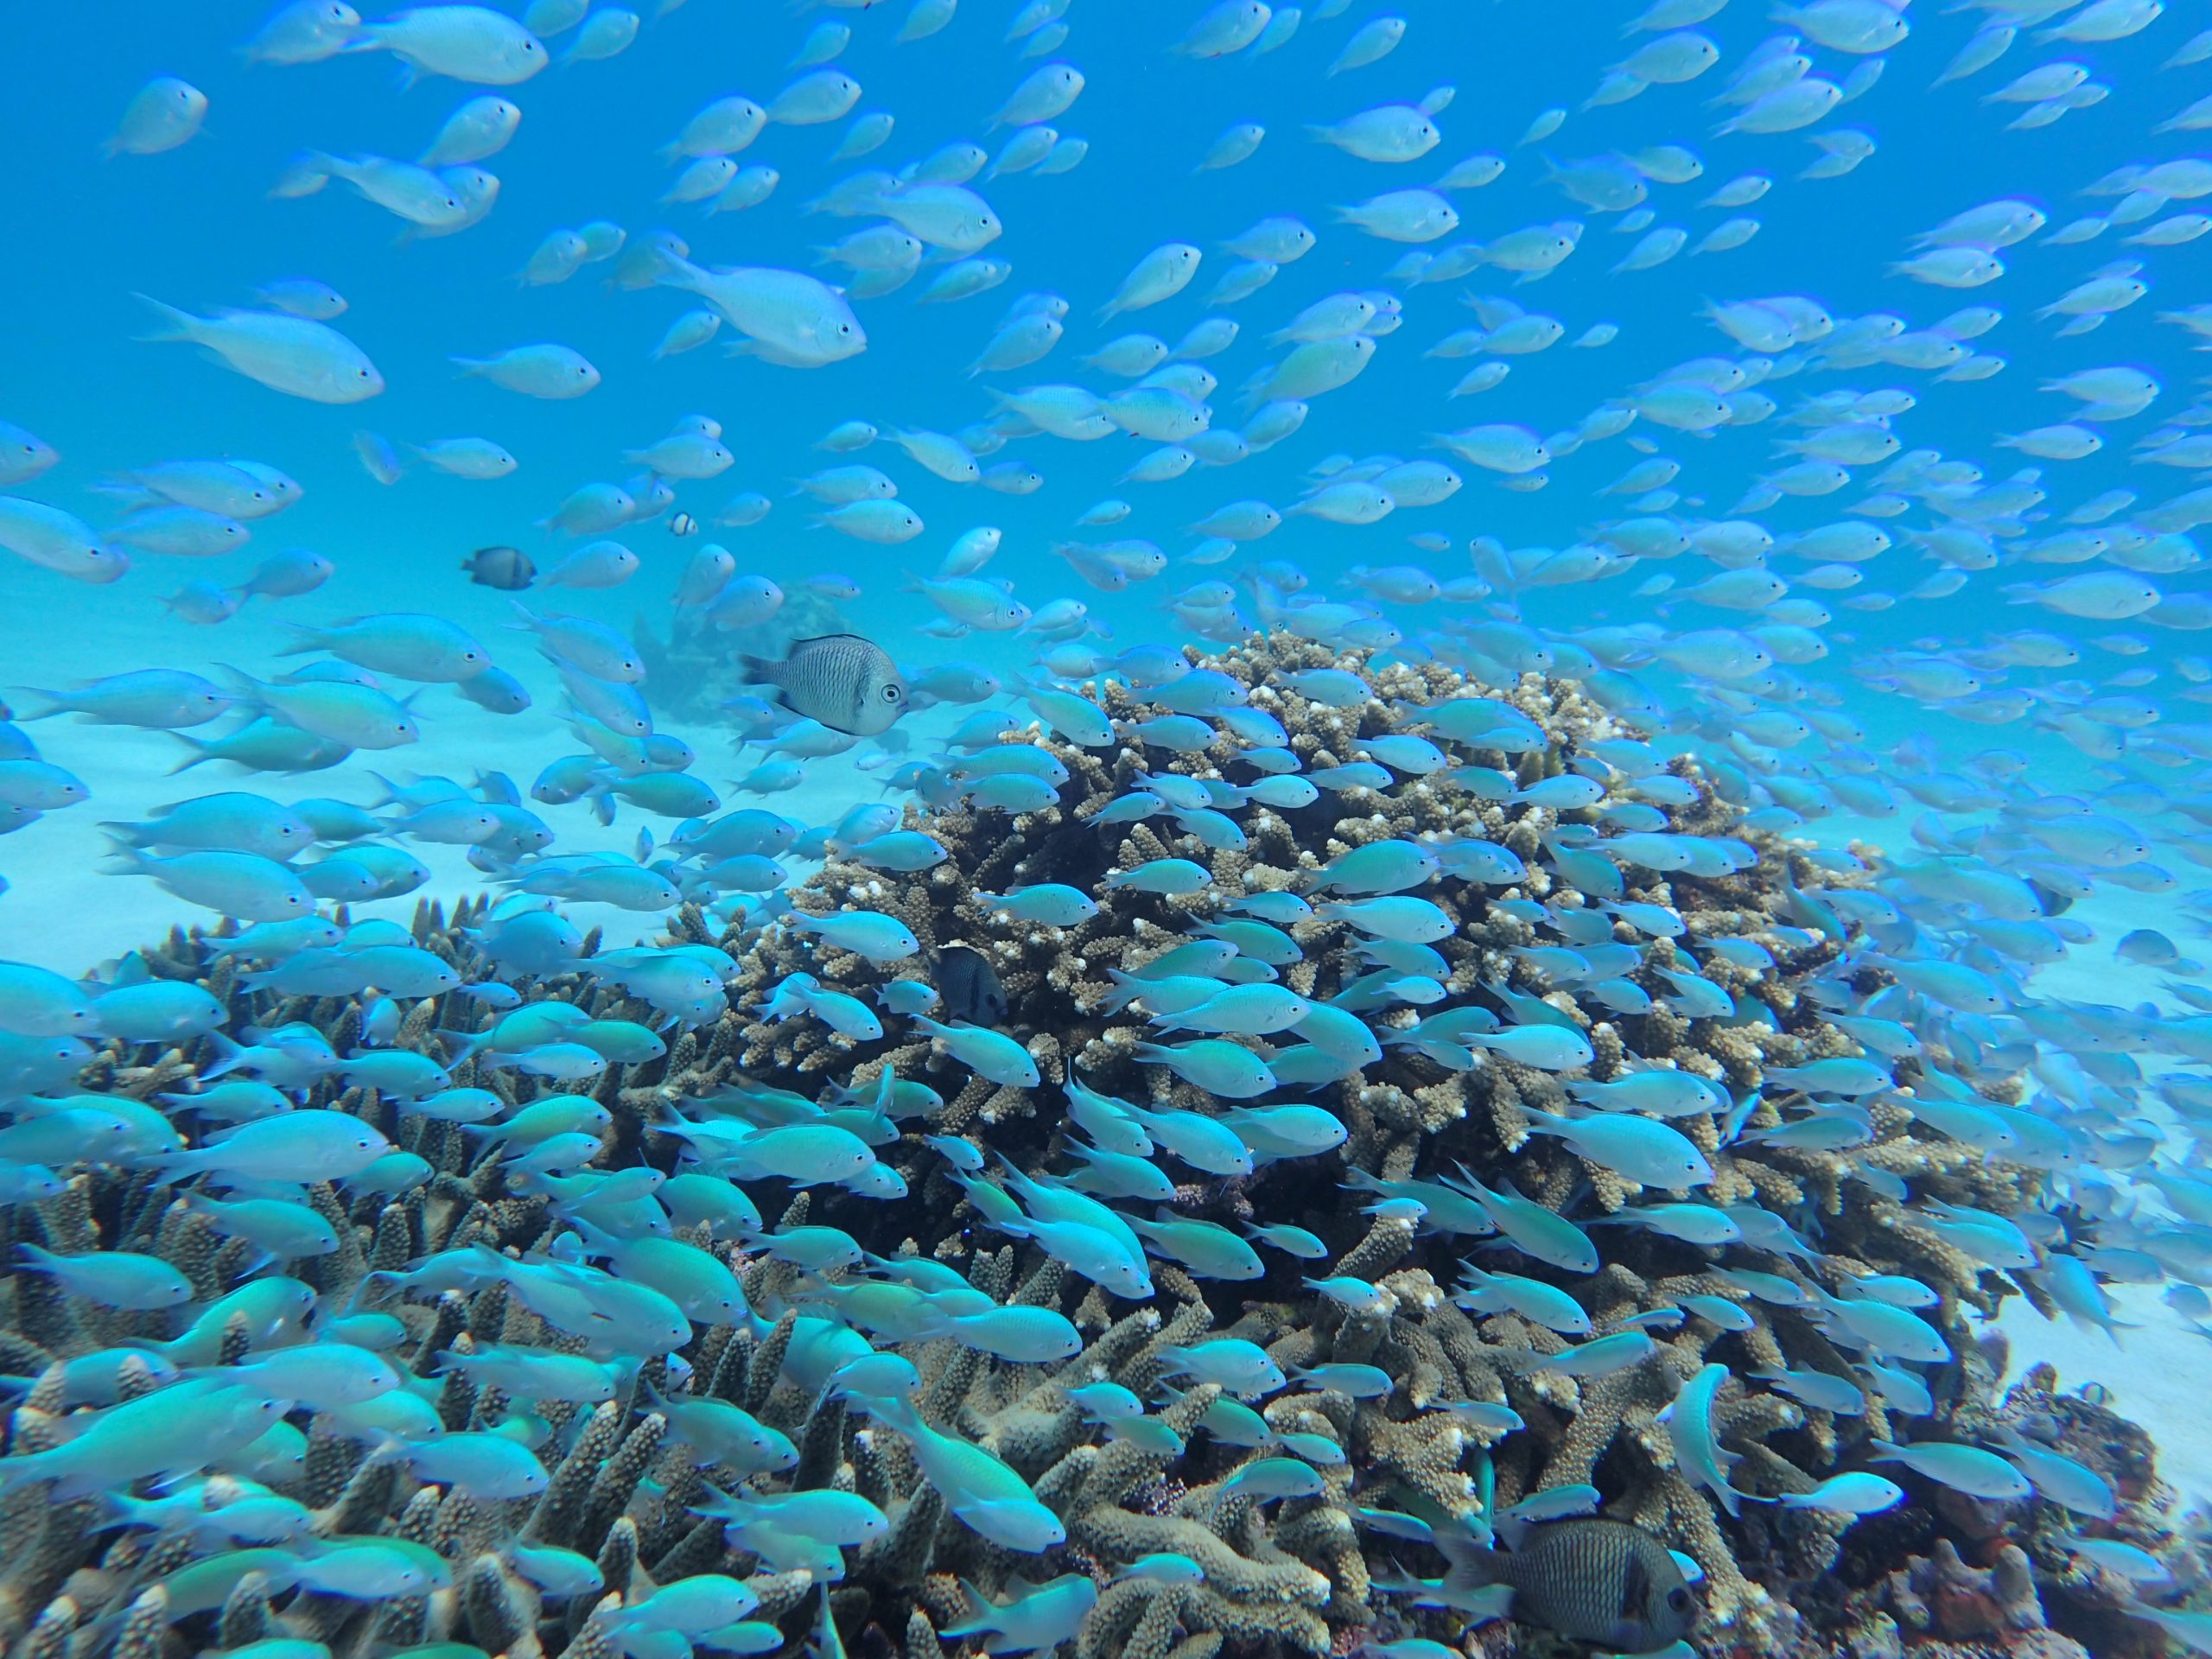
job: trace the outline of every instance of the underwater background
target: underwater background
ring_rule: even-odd
[[[268,1346],[308,1348],[382,1295],[446,1430],[531,1444],[544,1468],[518,1488],[496,1456],[442,1473],[410,1419],[368,1430],[317,1424],[320,1371],[284,1395],[301,1469],[251,1463],[257,1480],[317,1517],[275,1543],[147,1517],[151,1558],[51,1522],[0,1629],[29,1655],[322,1643],[365,1658],[444,1642],[662,1658],[842,1641],[925,1659],[976,1611],[1064,1585],[990,1650],[1238,1652],[1565,1638],[1619,1651],[2204,1649],[2206,1567],[2188,1516],[2212,1477],[2196,1382],[2212,1191],[2200,1183],[2209,625],[2199,525],[2212,522],[2201,357],[2212,335],[2197,211],[2212,192],[2212,17],[2181,0],[1936,9],[1882,0],[1211,6],[1152,0],[922,0],[798,10],[744,0],[612,9],[578,22],[540,0],[552,63],[519,80],[402,74],[405,32],[482,8],[340,20],[313,61],[256,61],[243,48],[299,9],[112,0],[96,14],[59,5],[0,10],[0,144],[14,255],[0,268],[0,439],[37,439],[60,459],[0,472],[6,500],[70,514],[132,567],[113,582],[75,582],[0,505],[0,693],[10,760],[57,767],[79,787],[63,799],[44,772],[0,778],[0,952],[85,993],[196,983],[220,1007],[173,1030],[86,1022],[88,1071],[7,1072],[18,1128],[111,1092],[166,1101],[184,1140],[107,1158],[88,1141],[28,1133],[4,1156],[13,1244],[161,1256],[194,1211],[168,1189],[222,1185],[219,1125],[178,1103],[228,1076],[267,1075],[284,1109],[375,1122],[420,1165],[347,1190],[358,1170],[232,1172],[231,1198],[294,1205],[337,1225],[312,1274],[283,1249],[199,1241],[188,1303],[103,1301],[108,1281],[34,1290],[44,1268],[16,1273],[7,1370],[49,1378],[10,1429],[9,1525],[59,1424],[115,1408],[118,1392],[60,1389],[45,1367],[168,1344],[183,1387],[245,1359],[194,1344],[192,1319],[280,1271],[312,1287],[318,1311],[276,1319]],[[1499,1265],[1389,1185],[1516,1171],[1560,1215],[1617,1211],[1638,1183],[1582,1144],[1553,1140],[1495,1094],[1580,1122],[1583,1066],[1533,1067],[1452,1028],[1417,1059],[1387,1034],[1472,1004],[1498,1031],[1548,1023],[1491,994],[1507,971],[1593,1032],[1608,1019],[1542,950],[1566,943],[1491,899],[1563,902],[1580,887],[1561,827],[1743,839],[1755,869],[1696,870],[1673,887],[1628,867],[1696,944],[1739,935],[1774,965],[1732,980],[1726,1014],[1673,1006],[1662,951],[1626,976],[1669,1013],[1592,1063],[1624,1076],[1699,1051],[1732,1105],[1709,1116],[1662,1112],[1722,1169],[1745,1124],[1866,1117],[1867,1141],[1940,1147],[1909,1198],[1846,1179],[1851,1147],[1819,1146],[1730,1199],[1776,1215],[1857,1268],[1606,1233],[1598,1274],[1503,1257],[1604,1311],[1595,1340],[1640,1327],[1706,1268],[1777,1269],[1840,1290],[1851,1272],[1941,1281],[1940,1410],[1869,1424],[1758,1375],[1783,1364],[1847,1372],[1825,1319],[1737,1287],[1807,1328],[1653,1361],[1639,1347],[1618,1448],[1592,1454],[1588,1510],[1696,1559],[1726,1616],[1681,1628],[1577,1623],[1580,1599],[1625,1594],[1617,1538],[1521,1547],[1473,1499],[1494,1450],[1515,1500],[1583,1487],[1558,1453],[1599,1389],[1501,1361],[1488,1374],[1535,1431],[1484,1424],[1463,1463],[1403,1479],[1370,1413],[1433,1426],[1432,1355],[1270,1257],[1264,1316],[1228,1274],[1160,1276],[1159,1318],[1252,1335],[1293,1366],[1370,1363],[1391,1373],[1395,1404],[1330,1395],[1278,1429],[1344,1442],[1328,1492],[1245,1476],[1160,1381],[1126,1307],[1087,1290],[1035,1217],[999,1227],[1001,1192],[924,1135],[1003,1151],[1058,1185],[1072,1138],[1058,1092],[1084,1066],[1107,1096],[1204,1116],[1296,1096],[1345,1120],[1340,1140],[1248,1197],[1248,1173],[1177,1167],[1172,1203],[1218,1223],[1324,1232],[1316,1279],[1391,1279],[1339,1176],[1356,1170],[1421,1242],[1427,1289],[1398,1283],[1393,1306],[1442,1304],[1461,1260]],[[1425,845],[1490,837],[1545,874],[1510,895],[1433,858],[1395,889],[1428,893],[1460,931],[1433,983],[1362,1007],[1385,1038],[1377,1070],[1285,1071],[1281,1097],[1130,1057],[1136,1040],[1187,1041],[1099,1014],[1114,988],[1096,964],[1200,934],[1237,884],[1322,900],[1330,862],[1366,836]],[[245,985],[177,927],[268,920],[133,874],[106,826],[219,790],[363,807],[406,872],[372,897],[324,903],[346,925],[383,918],[456,967],[481,1003],[446,987]],[[276,706],[263,683],[321,629],[363,616],[430,616],[480,641],[530,705],[483,707],[443,679],[381,677],[420,731],[310,771],[175,770],[205,741]],[[689,1166],[752,1191],[750,1224],[676,1210],[677,1230],[730,1280],[743,1318],[705,1319],[696,1345],[562,1326],[563,1274],[668,1287],[625,1255],[638,1220],[531,1184]],[[1335,810],[1216,794],[1236,842],[1139,824],[1067,837],[1142,785],[1144,767],[1250,786],[1243,749],[1294,750],[1309,771],[1422,728],[1416,709],[1457,696],[1517,699],[1533,747],[1492,746],[1480,731]],[[905,1554],[871,1531],[781,1563],[758,1518],[696,1530],[716,1459],[612,1479],[616,1436],[657,1414],[646,1388],[741,1402],[789,1436],[798,1471],[724,1459],[716,1484],[751,1478],[764,1514],[794,1490],[866,1495]],[[1033,1087],[902,1029],[885,1003],[872,1039],[788,982],[809,973],[875,1006],[899,958],[806,943],[791,906],[893,911],[949,995],[949,953],[997,932],[999,1020],[964,995],[959,1028],[995,1023],[1042,1062]],[[854,1330],[838,1287],[872,1281],[857,1259],[778,1255],[779,1180],[822,1193],[784,1217],[795,1234],[826,1211],[871,1256],[943,1261],[949,1228],[977,1253],[948,1308],[867,1333],[919,1365],[925,1426],[831,1387]],[[477,1060],[500,997],[568,1001],[645,1030],[656,1052],[606,1055],[585,1078],[503,1071],[492,1128],[410,1107],[426,1093],[346,1077],[345,1042],[436,1056],[441,1088],[493,1088]],[[358,404],[288,396],[188,345],[146,301],[209,317],[296,278],[343,296],[328,324],[375,363],[384,390]],[[810,368],[727,352],[734,318],[700,348],[656,355],[683,315],[712,305],[667,282],[672,259],[850,283],[865,349]],[[510,99],[521,111],[487,213],[450,234],[423,235],[312,156],[411,158],[467,99]],[[601,715],[578,712],[556,640],[518,626],[518,602],[637,643],[652,728],[695,755],[702,812],[635,799]],[[728,1007],[658,1004],[582,957],[518,966],[470,942],[549,899],[593,946],[714,945]],[[1753,1508],[1747,1523],[1678,1474],[1693,1459],[1657,1413],[1705,1377],[1745,1478],[1800,1497],[1816,1482],[1887,1469],[1908,1496],[1853,1527],[1847,1510]],[[714,99],[768,105],[805,74],[845,74],[830,120],[772,118],[732,163],[779,175],[759,205],[669,199],[688,162],[661,149]],[[896,727],[858,732],[787,683],[785,711],[741,663],[826,633],[872,641],[909,689]],[[247,459],[297,486],[223,551],[163,552],[137,515],[168,512],[162,463]],[[1339,704],[1302,687],[1257,698],[1283,742],[1211,728],[1198,747],[1140,747],[1128,727],[1183,707],[1159,648],[1247,686],[1344,671],[1363,677],[1349,733]],[[607,1369],[608,1392],[528,1414],[438,1376],[466,1290],[483,1344],[584,1356]],[[875,1440],[986,1445],[1070,1523],[1054,1556],[963,1529],[961,1479]],[[747,1160],[744,1136],[876,1097],[879,1166],[899,1190],[879,1221],[864,1189]],[[974,246],[919,232],[896,287],[823,251],[886,225],[904,168],[965,182],[995,216]],[[1998,1446],[2017,1432],[2069,1459],[2140,1433],[2164,1485],[1871,1461],[1874,1443]],[[1090,1379],[1128,1381],[1206,1447],[1083,1487],[1097,1426],[1062,1396]],[[111,677],[157,670],[205,677],[237,708],[219,723],[65,718],[54,697]],[[1331,296],[1365,296],[1364,368],[1319,391],[1259,386],[1295,340],[1269,340]],[[399,823],[504,775],[554,840],[511,856]],[[1079,1370],[962,1343],[964,1297],[1062,1308],[1084,1337]],[[1170,423],[1138,436],[1137,380],[1087,356],[1136,330],[1168,346],[1211,324]],[[598,1100],[571,1160],[504,1178],[486,1149],[536,1097]],[[1001,805],[972,796],[979,712],[1060,760],[1062,791]],[[437,1535],[444,1566],[328,1580],[333,1537],[423,1541],[420,1495],[481,1492]],[[924,527],[910,540],[861,537],[821,522],[830,467],[880,467]],[[454,361],[550,341],[582,354],[600,383],[573,398],[524,396]],[[768,886],[707,874],[701,818],[778,814],[791,830]],[[170,148],[104,155],[139,89],[180,77],[207,96],[205,123]],[[531,876],[569,855],[603,855],[670,879],[685,906],[601,901]],[[207,1467],[99,1468],[56,1498],[236,1501]],[[1397,108],[1443,135],[1414,160],[1382,162],[1317,140],[1308,129]],[[990,897],[1028,880],[1074,884],[1092,909],[1027,935],[991,921]],[[1204,255],[1188,286],[1102,318],[1125,277],[1155,248],[1186,243]],[[550,232],[620,226],[623,249],[559,281],[524,281]],[[285,1020],[321,1027],[331,1066],[295,1078],[240,1063]],[[1527,1562],[1510,1624],[1465,1597],[1504,1569],[1465,1567],[1436,1528]],[[671,477],[633,458],[701,415],[726,453],[711,477]],[[1218,892],[1201,901],[1163,890],[1156,910],[1105,879],[1170,857],[1205,861]],[[1341,995],[1355,941],[1294,929],[1297,996]],[[1695,783],[1653,830],[1607,815],[1643,760]],[[1942,1071],[1957,1097],[2042,1117],[2054,1139],[1897,1107],[1942,1091],[1912,1069]],[[902,873],[850,855],[873,835],[931,830],[947,875]],[[1057,343],[1033,360],[976,371],[1021,308],[1061,315]],[[1758,1074],[1846,1058],[1881,1064],[1879,1089],[1778,1088]],[[710,1623],[635,1613],[690,1575],[736,1581]],[[1457,221],[1371,234],[1347,208],[1410,190]],[[638,513],[580,534],[548,523],[577,492],[620,483]],[[328,578],[288,597],[236,594],[268,558],[307,549]],[[1556,1326],[1478,1303],[1485,1344],[1555,1353]],[[547,573],[611,538],[635,556],[609,585],[555,585]],[[410,447],[490,439],[518,464],[470,480]],[[1072,395],[1096,441],[1052,436],[1020,407],[1028,388]],[[715,613],[702,548],[781,605]],[[1554,270],[1511,269],[1513,238],[1572,221],[1572,250]],[[1046,65],[1080,70],[1079,95],[993,121]],[[1402,461],[1451,469],[1438,499],[1359,490]],[[479,549],[518,549],[538,573],[512,593],[471,579]],[[0,1031],[29,1043],[43,981],[0,982]],[[730,1146],[681,1152],[662,1114],[725,1114]],[[1120,1505],[1185,1529],[1142,1533],[1145,1548],[1077,1518]],[[436,1264],[474,1244],[520,1262],[505,1287]],[[1447,1588],[1445,1611],[1384,1584],[1395,1551]],[[1489,792],[1591,776],[1612,792],[1562,804]],[[596,1481],[590,1526],[552,1523],[560,1481]],[[1211,537],[1237,504],[1274,504],[1281,527]],[[957,482],[893,439],[973,457],[982,482]],[[1756,1063],[1740,1049],[1755,1004],[1787,1028]],[[1262,447],[1235,435],[1294,397],[1291,430]],[[1234,165],[1200,167],[1226,129],[1265,130]],[[1048,626],[978,626],[976,607],[1015,601]],[[961,143],[1028,164],[954,177]],[[801,1328],[824,1344],[803,1363],[762,1365]],[[1198,456],[1160,482],[1128,475],[1184,443]],[[927,1077],[944,1097],[925,1113],[884,1080]],[[948,567],[972,531],[998,531],[995,557]],[[921,296],[963,257],[982,290]],[[1731,219],[1757,221],[1740,245],[1693,252]],[[1776,99],[1824,79],[1832,96],[1789,115]],[[574,1545],[599,1581],[527,1552]],[[1747,108],[1772,111],[1773,130],[1717,130]],[[1720,206],[1707,200],[1747,175],[1771,188]],[[1509,371],[1484,390],[1457,390],[1483,364]],[[855,153],[872,117],[891,118],[880,146]]]

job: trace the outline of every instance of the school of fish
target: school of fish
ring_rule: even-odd
[[[349,193],[360,235],[517,237],[518,283],[668,318],[652,362],[724,344],[732,414],[604,437],[613,479],[566,481],[448,577],[507,595],[512,627],[487,640],[439,601],[348,614],[315,597],[342,571],[317,551],[246,552],[306,497],[275,423],[253,458],[62,454],[0,419],[0,583],[101,591],[207,561],[169,599],[176,649],[68,685],[10,689],[0,723],[0,837],[65,814],[120,893],[151,882],[201,922],[83,976],[0,960],[0,1189],[10,1248],[0,1352],[18,1400],[0,1464],[0,1637],[25,1659],[442,1659],[903,1650],[1206,1659],[1219,1648],[1445,1659],[1509,1619],[1608,1653],[1853,1652],[1783,1618],[1824,1572],[1887,1614],[1907,1577],[2012,1553],[2081,1626],[2212,1654],[2202,1542],[2087,1429],[2097,1401],[2005,1402],[1978,1357],[1976,1323],[2010,1295],[2120,1340],[2119,1287],[2212,1338],[2212,986],[2186,947],[2209,925],[2212,664],[2182,637],[2211,627],[2212,411],[2177,353],[2208,350],[2212,34],[2162,0],[1612,3],[1620,43],[1576,107],[1519,111],[1510,66],[1425,50],[1425,17],[1240,0],[839,0],[768,28],[728,0],[427,5],[365,18],[345,0],[291,0],[255,29],[129,99],[100,164],[142,166],[221,128],[226,79],[388,57],[399,97],[458,100],[416,160],[301,147],[268,188],[277,203]],[[344,282],[240,270],[227,304],[144,294],[148,360],[357,412],[347,461],[391,492],[505,480],[529,462],[486,435],[388,437],[374,403],[424,367],[357,344]],[[1185,159],[1242,232],[1204,237],[1133,202],[1126,270],[1016,265],[992,246],[1118,137],[1083,122],[1085,35],[1220,78],[1223,117],[1256,75],[1296,90],[1303,131],[1239,120]],[[2123,117],[2139,160],[1853,237],[1835,258],[1885,297],[1862,311],[1759,281],[1762,223],[1880,159],[1849,109],[1886,77],[1993,154],[2066,120]],[[527,124],[535,78],[676,47],[683,29],[745,88],[606,142],[661,180],[653,217],[517,228],[488,166]],[[487,346],[434,372],[589,414],[602,370],[571,345]],[[526,782],[500,753],[406,771],[450,696],[574,737]],[[147,817],[102,817],[98,750],[111,728],[174,734],[179,797]],[[869,352],[923,333],[958,337],[965,372],[922,390],[871,379]],[[209,641],[251,601],[283,607],[292,644],[248,671]],[[730,214],[806,219],[815,265],[750,264]],[[899,122],[956,65],[970,137],[912,149]],[[782,431],[776,389],[831,374],[855,412],[827,431]],[[1361,164],[1359,200],[1267,173],[1250,163],[1297,145]],[[1560,425],[1535,413],[1605,360],[1659,352]],[[1703,302],[1654,314],[1636,285],[1675,260],[1701,262]],[[2107,961],[2159,995],[2058,995],[2038,978]],[[1972,445],[1942,416],[1993,379],[2023,400]],[[1512,545],[1488,526],[1564,504],[1549,545]],[[463,849],[478,891],[434,893],[428,849]],[[1389,380],[1392,401],[1338,424],[1329,394]],[[1118,494],[1055,486],[1102,443]],[[1876,645],[1851,626],[1925,610],[1926,632]],[[727,730],[738,772],[664,727]],[[2165,928],[2092,919],[2162,894]]]

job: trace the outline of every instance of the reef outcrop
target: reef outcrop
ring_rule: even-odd
[[[118,1312],[27,1271],[8,1279],[0,1357],[25,1389],[10,1424],[12,1457],[63,1445],[82,1415],[340,1327],[386,1357],[443,1433],[502,1435],[537,1453],[541,1490],[489,1497],[413,1465],[408,1430],[305,1402],[202,1476],[206,1509],[235,1480],[297,1502],[308,1520],[276,1541],[217,1540],[198,1515],[120,1530],[112,1504],[18,1478],[0,1503],[0,1634],[12,1659],[140,1659],[287,1638],[359,1659],[410,1650],[660,1659],[626,1611],[683,1579],[723,1574],[753,1605],[696,1643],[795,1648],[826,1606],[852,1651],[941,1659],[975,1605],[1062,1572],[1091,1579],[1096,1599],[1067,1638],[1080,1659],[1341,1653],[1393,1636],[1467,1642],[1467,1615],[1438,1606],[1428,1528],[1498,1531],[1573,1487],[1700,1568],[1707,1652],[2063,1654],[2089,1617],[2114,1620],[2133,1592],[2054,1541],[2073,1527],[2133,1541],[2203,1583],[2142,1436],[2038,1372],[2005,1395],[1973,1321],[2033,1284],[1962,1249],[1939,1206],[2011,1218],[2038,1204],[2042,1177],[1938,1128],[1936,1074],[1973,1076],[1990,1103],[2017,1102],[2017,1085],[1933,1049],[1894,1055],[1864,1104],[1808,1085],[1814,1067],[1867,1055],[1834,1015],[1881,989],[1837,904],[1866,874],[1742,821],[1690,760],[1630,766],[1638,739],[1575,683],[1531,676],[1499,693],[1438,664],[1377,666],[1287,638],[1198,660],[1323,788],[1214,808],[1263,778],[1247,735],[1165,749],[1140,733],[1177,708],[1141,685],[1096,688],[1116,741],[1085,748],[1020,714],[1005,729],[1063,773],[1052,804],[1007,811],[976,801],[960,754],[912,779],[943,861],[900,874],[836,848],[787,900],[807,917],[861,910],[896,919],[919,948],[884,963],[783,923],[772,902],[722,927],[693,904],[671,915],[668,942],[721,954],[727,1009],[574,1089],[605,1114],[583,1173],[637,1173],[645,1196],[698,1154],[673,1118],[748,1123],[888,1101],[876,1192],[747,1179],[772,1222],[658,1206],[658,1231],[734,1274],[746,1316],[698,1319],[684,1344],[626,1362],[503,1276],[437,1264],[563,1261],[611,1224],[558,1177],[518,1170],[508,1140],[333,1071],[299,1096],[372,1125],[415,1165],[303,1189],[334,1248],[276,1260],[143,1163],[91,1158],[0,1220],[10,1247],[155,1255],[191,1281],[189,1310]],[[1162,1247],[1146,1298],[1109,1294],[979,1205],[996,1173],[1077,1174],[1070,1090],[1219,1122],[1294,1101],[1342,1126],[1335,1145],[1268,1148],[1236,1173],[1180,1164],[1147,1216],[1311,1234],[1326,1254],[1303,1260],[1262,1241],[1255,1274]],[[1236,1103],[1155,1060],[1147,969],[1200,940],[1309,1001],[1357,1008],[1380,1048],[1363,1060],[1288,1033],[1222,1038],[1270,1069],[1268,1088]],[[1892,1442],[1985,1442],[2001,1428],[2080,1460],[2119,1494],[2113,1515],[2089,1522],[2041,1496],[1993,1504],[1905,1472],[1906,1502],[1866,1519],[1792,1503]],[[875,1318],[872,1345],[912,1363],[919,1420],[1012,1469],[1065,1529],[1039,1562],[963,1524],[907,1440],[836,1385],[837,1340]],[[1697,1190],[1653,1188],[1549,1129],[1611,1086],[1665,1073],[1710,1085],[1697,1108],[1663,1117],[1710,1165]],[[904,1263],[954,1279],[988,1307],[1057,1309],[1081,1332],[1079,1352],[1030,1362],[908,1329],[854,1301]],[[1450,921],[1446,936],[1399,950],[1325,902],[1332,864],[1389,842],[1498,850],[1483,862],[1446,856],[1418,891]],[[796,974],[874,1006],[903,978],[1020,1045],[1040,1081],[993,1082],[904,1016],[858,1037],[777,997]],[[362,1041],[359,1001],[249,989],[224,937],[177,934],[143,955],[153,976],[204,985],[245,1029],[310,1028],[342,1057]],[[744,1482],[754,1491],[842,1491],[881,1510],[883,1533],[805,1566],[724,1526],[714,1495]],[[106,1046],[52,1095],[182,1113],[219,1071],[216,1046]],[[414,1000],[389,1046],[435,1060],[500,1123],[572,1086],[505,1069],[445,1033],[469,1017],[452,995]],[[609,1363],[606,1397],[520,1396],[453,1358],[516,1351]],[[505,982],[607,1020],[661,1021],[599,964],[590,940],[571,963]],[[411,940],[477,981],[490,902],[419,909]],[[1292,1380],[1245,1402],[1183,1360],[1196,1343],[1249,1343]],[[701,1401],[733,1407],[790,1444],[788,1465],[747,1467],[684,1414]],[[1422,772],[1387,740],[1434,733],[1440,707],[1488,697],[1496,721]],[[1941,1349],[1908,1360],[1844,1313],[1872,1284]],[[1065,926],[1014,918],[1004,895],[1050,882],[1092,896],[1096,910]],[[1587,1044],[1586,1065],[1539,1066],[1479,1039],[1547,1027]],[[1143,1435],[1121,1434],[1076,1394],[1108,1382],[1156,1408]],[[1491,1268],[1552,1287],[1583,1316],[1567,1330],[1534,1299],[1482,1294]],[[1595,1247],[1595,1264],[1543,1259],[1541,1217],[1510,1219],[1505,1193]],[[1165,858],[1201,865],[1204,886],[1179,894],[1120,879]],[[1320,908],[1264,922],[1237,900],[1302,893]],[[1315,670],[1361,685],[1325,703],[1294,688]],[[247,1287],[283,1278],[303,1300],[272,1313]],[[1310,1473],[1276,1491],[1252,1470],[1286,1457]],[[1126,822],[1114,804],[1149,790],[1163,808]],[[1722,850],[1668,870],[1662,842]],[[1630,833],[1650,839],[1634,860],[1600,850]],[[537,1552],[590,1565],[556,1582]],[[805,1256],[798,1235],[865,1251]]]

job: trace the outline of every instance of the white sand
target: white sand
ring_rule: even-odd
[[[2011,1378],[2042,1362],[2056,1366],[2066,1389],[2100,1383],[2114,1395],[2114,1408],[2150,1432],[2157,1443],[2159,1475],[2190,1504],[2212,1504],[2212,1433],[2208,1433],[2205,1378],[2212,1370],[2212,1344],[2166,1306],[2154,1287],[2110,1286],[2107,1291],[2120,1319],[2137,1326],[2113,1336],[2044,1320],[2022,1297],[2007,1301],[1998,1323],[2011,1342]]]

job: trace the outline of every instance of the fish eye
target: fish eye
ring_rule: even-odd
[[[1678,1586],[1669,1592],[1666,1599],[1669,1610],[1678,1612],[1688,1611],[1692,1599],[1688,1588]]]

